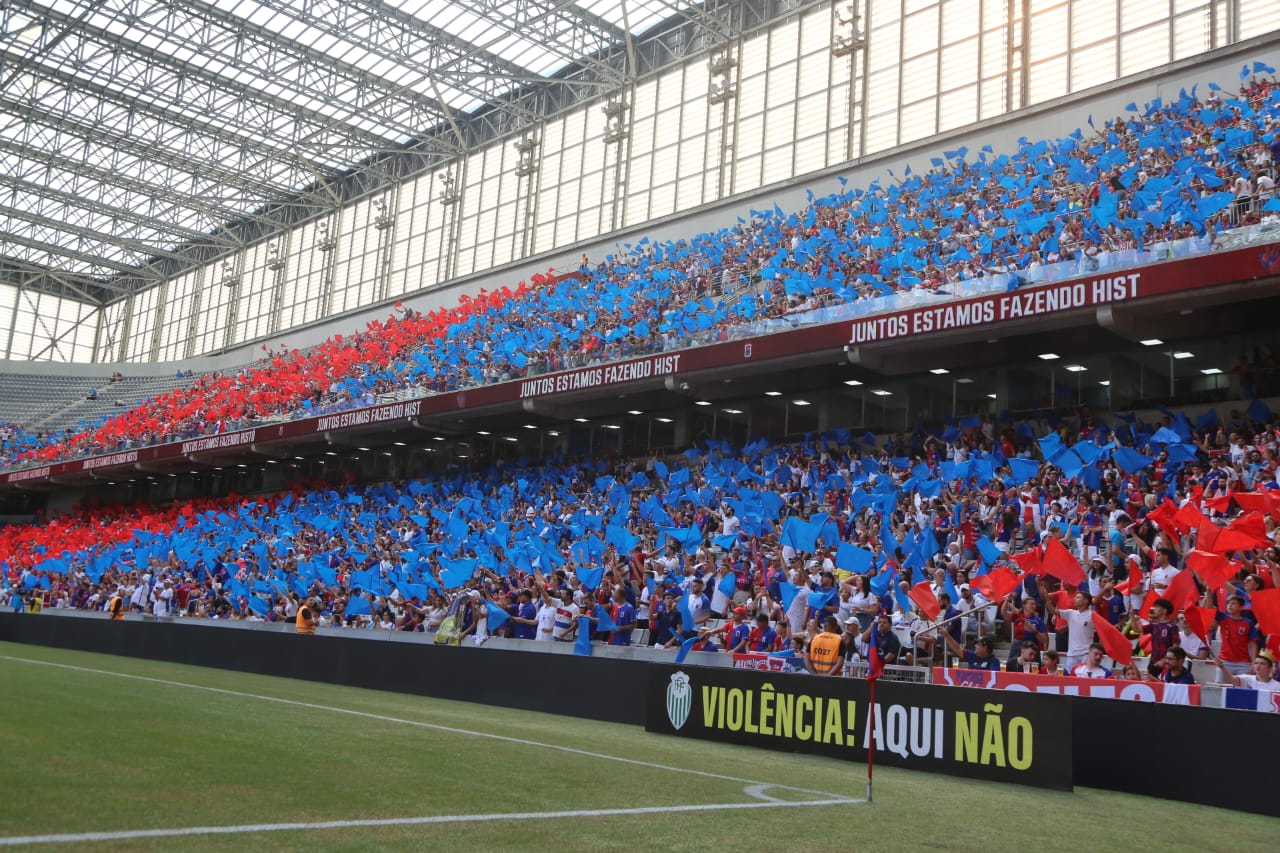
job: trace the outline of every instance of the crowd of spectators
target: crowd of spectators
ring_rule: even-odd
[[[1088,413],[1052,424],[965,419],[932,433],[922,428],[882,440],[838,429],[791,444],[708,442],[673,458],[549,460],[490,468],[486,472],[344,489],[304,488],[257,500],[238,498],[152,510],[92,509],[0,532],[7,606],[142,612],[153,616],[295,622],[304,607],[323,625],[436,633],[438,641],[481,643],[494,634],[533,641],[651,645],[676,650],[782,653],[803,668],[814,639],[834,627],[843,659],[866,657],[872,637],[887,663],[931,665],[947,647],[966,665],[1186,682],[1213,676],[1206,659],[1246,686],[1280,649],[1280,448],[1274,414],[1257,402],[1248,411],[1190,419],[1173,411],[1154,425],[1120,414],[1106,427]],[[996,635],[1012,644],[1006,662],[994,655]],[[967,650],[965,621],[979,641]]]
[[[775,206],[715,232],[661,244],[644,239],[595,264],[584,257],[579,270],[566,276],[535,276],[530,284],[462,297],[457,308],[421,314],[397,304],[397,314],[350,337],[336,336],[311,349],[274,352],[242,371],[211,376],[105,419],[91,429],[9,437],[0,456],[2,466],[42,462],[246,427],[266,418],[286,418],[372,402],[379,394],[401,391],[432,393],[759,332],[773,322],[843,305],[871,312],[888,297],[910,292],[946,299],[964,282],[996,280],[1016,286],[1053,277],[1168,258],[1180,242],[1210,248],[1225,229],[1280,225],[1280,201],[1275,198],[1275,165],[1280,157],[1274,70],[1258,62],[1243,70],[1237,95],[1209,82],[1203,99],[1195,88],[1167,105],[1159,98],[1124,115],[1056,140],[1021,141],[1013,154],[997,154],[987,145],[972,159],[965,147],[931,159],[930,169],[815,198],[803,209],[788,215]]]

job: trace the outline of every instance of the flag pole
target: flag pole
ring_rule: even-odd
[[[875,750],[876,686],[879,678],[871,678],[870,683],[870,701],[868,731],[866,798],[867,803],[873,803],[873,762]]]

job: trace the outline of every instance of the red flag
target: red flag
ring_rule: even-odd
[[[1128,639],[1103,616],[1095,611],[1092,615],[1095,630],[1099,641],[1108,655],[1118,664],[1125,665],[1132,663],[1132,647]]]
[[[1224,553],[1235,550],[1247,550],[1270,547],[1272,543],[1266,535],[1265,523],[1260,512],[1252,512],[1237,519],[1217,535],[1210,549],[1218,553]]]
[[[1217,551],[1216,545],[1216,541],[1224,529],[1213,523],[1206,518],[1197,529],[1196,548],[1207,551]]]
[[[1231,495],[1223,495],[1209,499],[1204,502],[1207,507],[1220,513],[1227,513],[1232,497]]]
[[[1018,565],[1025,573],[1032,574],[1041,574],[1044,570],[1041,555],[1039,549],[1033,549],[1023,553],[1016,554],[1011,557],[1012,561]]]
[[[878,619],[872,621],[868,650],[868,666],[866,678],[868,682],[873,682],[883,674],[884,664],[878,649]]]
[[[1126,580],[1116,585],[1116,590],[1122,594],[1127,595],[1133,594],[1136,588],[1141,586],[1145,578],[1145,576],[1140,565],[1135,562],[1131,561],[1129,565],[1129,571]]]
[[[970,584],[974,589],[990,600],[995,601],[1002,599],[1018,587],[1022,579],[1007,568],[1000,567],[984,575],[973,579]]]
[[[1148,620],[1151,606],[1161,597],[1155,589],[1149,590],[1139,610],[1139,617],[1144,620]]]
[[[1207,587],[1215,590],[1221,586],[1238,572],[1240,567],[1238,563],[1232,563],[1225,556],[1211,552],[1195,549],[1186,554],[1186,565],[1198,574]]]
[[[922,581],[911,588],[908,593],[909,597],[930,620],[936,620],[940,611],[940,604],[928,581]]]
[[[1078,587],[1085,581],[1086,577],[1081,565],[1060,540],[1054,537],[1050,537],[1042,558],[1042,563],[1044,571],[1060,579],[1063,583]]]
[[[1196,636],[1200,637],[1204,642],[1208,643],[1208,632],[1213,626],[1217,611],[1210,607],[1193,606],[1185,609],[1184,614],[1188,625]]]
[[[1280,635],[1280,589],[1263,589],[1254,591],[1250,597],[1250,606],[1262,632],[1268,635]]]
[[[1198,595],[1198,591],[1193,573],[1189,571],[1179,571],[1166,588],[1163,596],[1173,604],[1173,612],[1176,613],[1183,610],[1194,603]]]

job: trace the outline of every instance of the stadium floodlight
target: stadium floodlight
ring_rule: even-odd
[[[997,399],[998,394],[994,393],[993,393],[986,394],[988,398],[993,400]]]
[[[722,410],[725,413],[732,415],[739,415],[743,414],[743,410],[738,409],[734,408],[726,408]]]
[[[1100,386],[1107,387],[1111,385],[1111,380],[1100,380],[1098,383]]]
[[[712,402],[703,400],[698,400],[693,403],[698,406],[710,406]]]
[[[556,430],[547,430],[546,435],[554,437],[559,437],[560,432]]]
[[[538,426],[531,424],[525,424],[524,423],[523,428],[530,430],[536,430]]]
[[[1156,346],[1161,345],[1164,343],[1162,339],[1154,338],[1150,338],[1148,339],[1143,339],[1138,342],[1144,346]]]
[[[476,434],[483,436],[487,436],[491,435],[491,432],[486,430],[479,430]]]
[[[580,423],[588,423],[588,418],[578,417],[574,419],[574,421]]]
[[[1050,361],[1060,358],[1058,354],[1051,352],[1048,352],[1037,355],[1041,360]]]
[[[518,442],[518,437],[514,436],[508,436],[504,439],[509,442]]]
[[[631,409],[633,410],[628,410],[628,414],[634,416],[638,416],[644,413],[640,410]]]

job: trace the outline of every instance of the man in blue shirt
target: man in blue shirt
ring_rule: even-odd
[[[518,594],[517,599],[516,612],[511,620],[514,625],[514,638],[532,640],[536,639],[537,621],[536,622],[537,609],[532,602],[532,593],[526,589],[522,589]]]
[[[959,658],[963,658],[968,668],[989,671],[999,671],[1001,666],[999,661],[993,652],[993,641],[987,637],[979,637],[976,642],[974,651],[967,650],[957,642],[947,632],[943,632],[943,636],[954,655]]]
[[[631,645],[632,633],[636,626],[636,614],[635,607],[628,601],[626,591],[621,587],[616,587],[614,591],[614,602],[611,617],[618,627],[612,634],[610,641],[611,645],[627,646]]]

